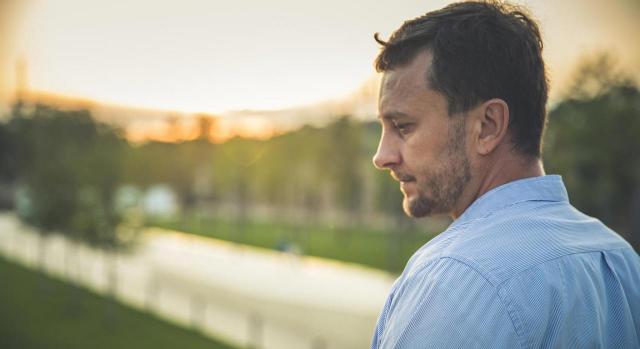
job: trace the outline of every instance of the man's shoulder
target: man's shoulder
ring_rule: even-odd
[[[486,216],[458,225],[454,224],[448,231],[443,232],[443,238],[431,246],[427,246],[416,253],[413,269],[417,270],[436,260],[445,258],[457,261],[474,269],[493,284],[497,285],[519,273],[559,258],[586,253],[626,248],[632,248],[620,236],[599,221],[580,212],[567,203],[534,203],[525,203],[498,211]]]

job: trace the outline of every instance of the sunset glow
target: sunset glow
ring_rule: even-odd
[[[20,20],[12,32],[12,45],[0,61],[5,78],[3,96],[11,95],[16,86],[15,63],[20,55],[26,58],[28,87],[35,90],[50,91],[65,95],[89,98],[100,102],[194,113],[200,112],[215,113],[243,109],[280,109],[345,96],[374,75],[372,63],[378,48],[371,35],[376,31],[386,37],[405,20],[445,5],[446,1],[419,1],[381,2],[353,1],[305,2],[282,0],[225,2],[198,0],[163,2],[148,0],[113,2],[77,0],[32,0],[25,3],[19,14]],[[615,55],[624,68],[640,76],[640,47],[635,42],[638,32],[636,21],[640,6],[632,1],[603,2],[570,0],[552,2],[524,1],[541,23],[546,41],[545,51],[552,80],[552,93],[556,93],[579,57],[598,51],[606,51]]]

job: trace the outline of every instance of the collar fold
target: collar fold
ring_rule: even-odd
[[[455,220],[452,225],[458,225],[468,221],[482,217],[504,208],[521,202],[534,201],[567,202],[569,201],[566,189],[560,175],[546,175],[521,179],[504,184],[493,189],[485,193],[477,199],[464,211],[462,215]]]

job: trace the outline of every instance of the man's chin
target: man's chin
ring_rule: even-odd
[[[405,196],[403,203],[403,209],[405,213],[410,217],[417,218],[421,218],[433,215],[433,205],[426,200],[422,198],[409,198]]]

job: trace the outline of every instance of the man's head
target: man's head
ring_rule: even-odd
[[[391,170],[392,174],[401,181],[405,196],[404,207],[407,214],[417,217],[454,212],[464,198],[472,198],[480,185],[473,176],[481,176],[502,160],[520,159],[537,160],[541,154],[541,140],[545,122],[547,93],[548,87],[541,53],[542,41],[536,24],[521,10],[508,5],[483,2],[465,2],[453,4],[405,23],[385,42],[375,37],[384,46],[376,61],[376,69],[384,74],[380,92],[379,109],[383,127],[383,132],[374,162],[377,167]]]

